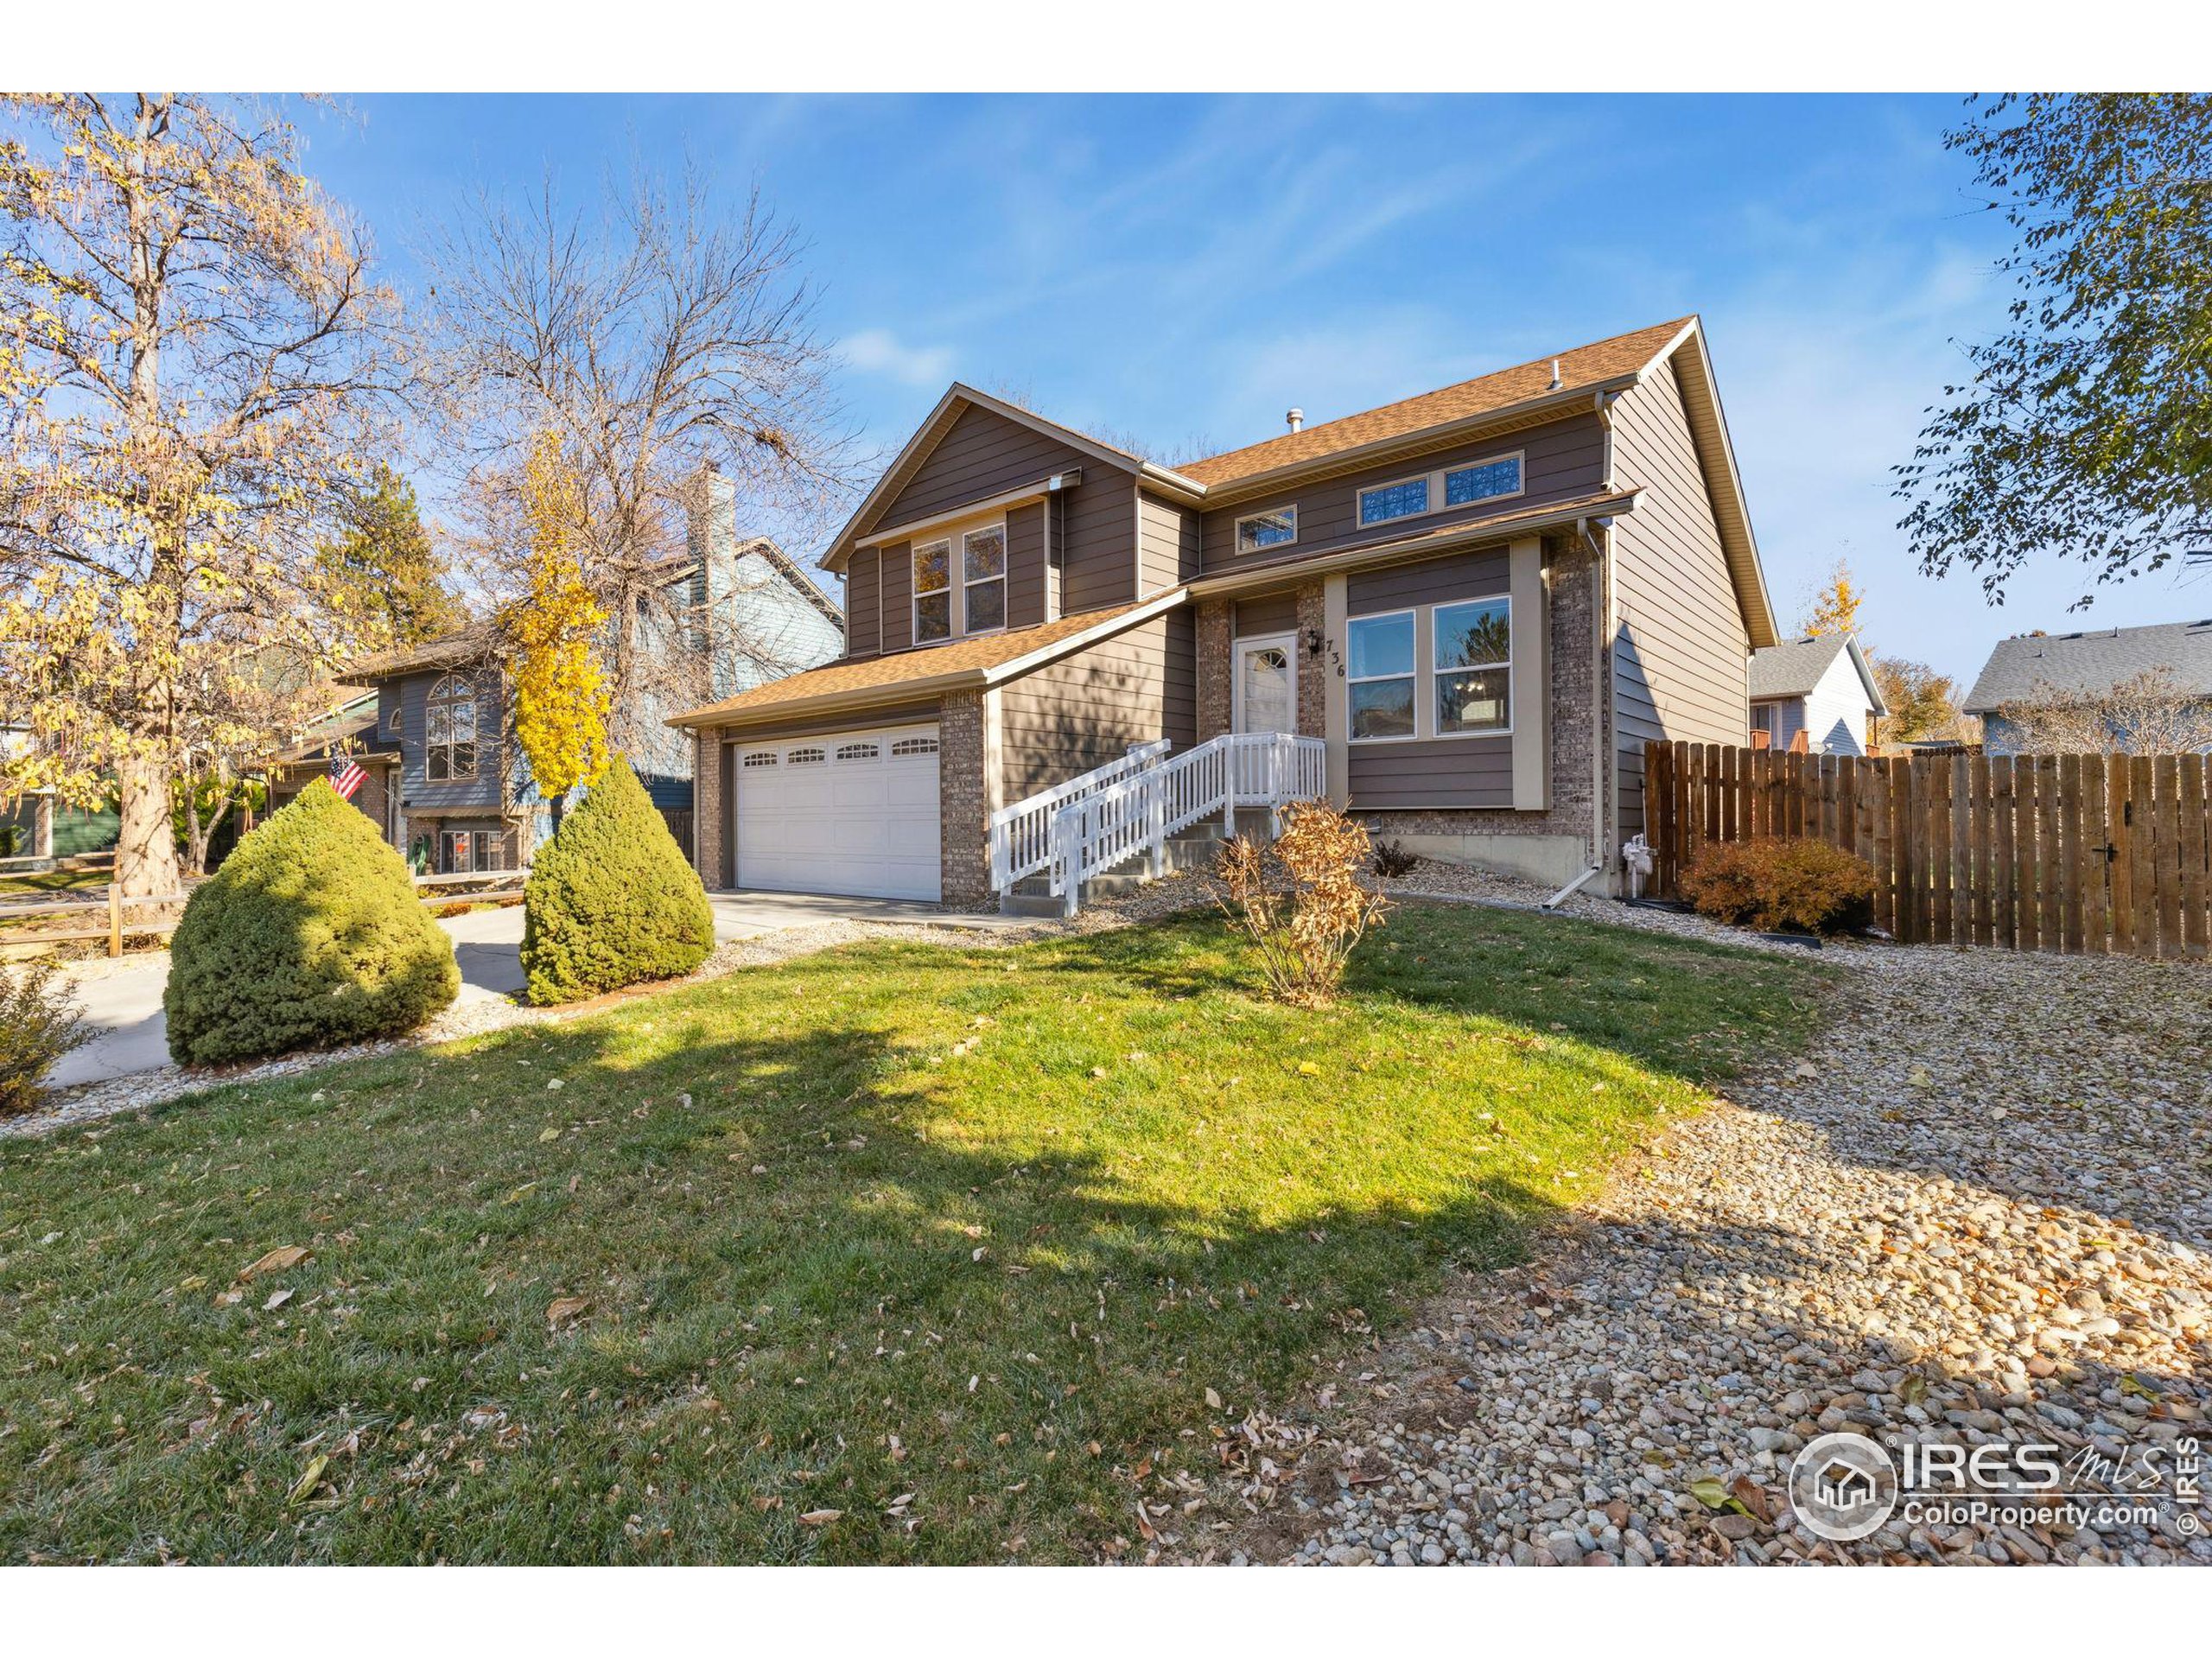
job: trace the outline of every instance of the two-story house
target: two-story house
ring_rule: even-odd
[[[1802,747],[1808,753],[1863,755],[1872,749],[1877,721],[1888,714],[1869,661],[1853,633],[1808,636],[1752,652],[1749,671],[1751,734],[1753,745],[1786,750]]]
[[[1160,739],[1181,751],[1226,732],[1300,734],[1325,749],[1326,788],[1383,835],[1437,857],[1562,880],[1614,863],[1621,839],[1640,829],[1643,743],[1661,737],[1740,744],[1746,728],[1748,653],[1776,641],[1775,626],[1701,327],[1694,317],[1661,324],[1322,424],[1170,469],[958,383],[946,392],[820,560],[844,582],[849,632],[842,660],[702,706],[677,720],[698,744],[698,866],[708,884],[986,902],[993,893],[992,815]]]
[[[375,692],[375,723],[362,748],[384,760],[381,789],[356,797],[365,810],[373,798],[385,837],[416,862],[438,874],[519,868],[555,828],[550,804],[537,791],[513,730],[499,630],[483,622],[459,632],[352,664],[340,680]],[[835,603],[771,540],[737,532],[733,486],[711,471],[697,480],[685,549],[654,573],[670,601],[641,643],[670,669],[652,679],[692,696],[735,694],[771,677],[836,658],[843,649],[842,617]],[[618,711],[621,728],[635,734],[627,756],[681,845],[692,844],[695,746],[668,731],[669,693],[646,691],[645,709]]]

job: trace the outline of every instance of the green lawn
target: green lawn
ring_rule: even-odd
[[[1217,918],[1001,950],[871,944],[741,974],[580,1020],[203,1096],[101,1134],[0,1143],[0,1558],[232,1560],[1080,1560],[1134,1529],[1135,1473],[1149,1460],[1146,1490],[1217,1465],[1213,1427],[1289,1395],[1327,1357],[1402,1319],[1447,1260],[1500,1263],[1646,1130],[1760,1048],[1802,1046],[1823,973],[1819,966],[1550,918],[1460,908],[1405,907],[1372,939],[1339,1009],[1306,1015],[1255,999]],[[302,1265],[238,1282],[241,1268],[287,1244],[313,1251]],[[550,1328],[550,1304],[588,1299],[575,1323]]]

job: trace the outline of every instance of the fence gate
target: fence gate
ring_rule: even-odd
[[[1679,897],[1681,870],[1707,843],[1768,836],[1817,837],[1866,859],[1877,873],[1876,922],[1898,939],[2053,951],[2203,957],[2212,947],[2212,816],[2205,755],[1917,755],[1883,758],[1809,754],[1711,744],[1653,742],[1646,747],[1646,834],[1655,850],[1654,890]]]

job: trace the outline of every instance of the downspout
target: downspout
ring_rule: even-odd
[[[1610,560],[1610,519],[1603,523],[1607,534],[1604,543],[1592,534],[1587,518],[1577,518],[1577,532],[1592,556],[1592,629],[1591,669],[1593,722],[1596,728],[1592,756],[1592,861],[1594,867],[1608,867],[1611,859],[1608,749],[1618,742],[1607,669],[1611,632],[1611,590]],[[1602,390],[1593,396],[1593,410],[1602,434],[1601,467],[1602,487],[1609,493],[1616,490],[1614,426],[1611,412],[1612,397]]]

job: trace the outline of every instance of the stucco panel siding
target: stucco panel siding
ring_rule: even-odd
[[[1504,736],[1350,744],[1346,758],[1350,804],[1355,810],[1510,808],[1513,803],[1512,738]]]
[[[1590,413],[1407,460],[1394,461],[1205,512],[1200,543],[1205,569],[1211,572],[1236,566],[1235,521],[1238,518],[1295,502],[1299,514],[1295,548],[1269,550],[1270,556],[1295,551],[1322,551],[1362,540],[1402,535],[1410,529],[1457,524],[1590,492],[1600,486],[1604,467],[1603,432],[1594,415]],[[1356,495],[1361,488],[1517,451],[1523,452],[1523,494],[1362,529],[1357,525]]]
[[[1622,836],[1643,828],[1643,745],[1652,739],[1739,744],[1747,741],[1749,641],[1672,364],[1665,371],[1624,394],[1614,406],[1615,470],[1620,480],[1645,486],[1637,511],[1620,516],[1614,527],[1614,696]]]
[[[1194,729],[1194,683],[1185,670],[1190,653],[1187,615],[1179,612],[1159,618],[1007,684],[1000,693],[1004,801],[1012,803],[1122,756],[1131,744]]]
[[[874,655],[881,648],[880,585],[881,550],[870,548],[856,551],[849,563],[847,573],[847,656],[863,657]]]
[[[1470,552],[1446,558],[1351,574],[1347,582],[1347,612],[1353,616],[1383,613],[1411,607],[1507,594],[1510,584],[1510,556],[1505,549],[1498,548]]]

